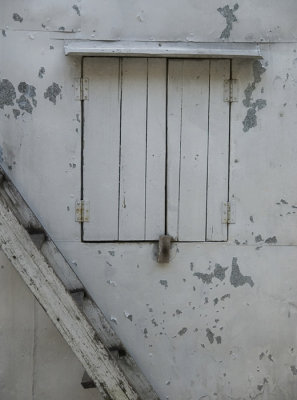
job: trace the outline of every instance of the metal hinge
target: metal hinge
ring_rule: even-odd
[[[88,78],[79,78],[75,79],[75,100],[80,100],[78,101],[84,100],[88,100],[88,95],[89,83]]]
[[[236,213],[235,202],[233,201],[229,202],[223,202],[222,205],[222,224],[234,224],[236,221]]]
[[[90,210],[89,201],[87,200],[77,200],[75,204],[75,221],[78,222],[89,222],[89,208]]]
[[[231,80],[225,80],[224,83],[224,102],[237,102],[238,100],[238,80],[234,79],[229,79]]]

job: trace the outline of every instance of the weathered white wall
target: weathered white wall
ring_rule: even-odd
[[[83,368],[33,296],[1,250],[0,255],[0,357],[1,361],[0,368],[0,395],[2,400],[35,400],[42,399],[47,400],[56,399],[93,400],[98,399],[98,393],[96,389],[84,390],[80,384],[83,373]]]
[[[238,1],[238,5],[221,1],[153,2],[136,1],[125,3],[118,1],[56,1],[45,7],[32,0],[28,2],[5,2],[0,15],[0,53],[6,55],[0,61],[0,78],[4,97],[0,97],[1,145],[1,162],[47,230],[68,259],[90,293],[102,309],[163,400],[168,399],[238,400],[257,399],[294,400],[297,387],[297,342],[296,331],[297,307],[296,224],[297,190],[295,175],[297,168],[297,95],[297,61],[296,26],[297,4],[294,0],[279,1]],[[80,197],[81,153],[81,122],[80,103],[74,100],[73,79],[81,75],[79,58],[64,57],[62,38],[221,41],[260,41],[264,58],[261,62],[233,61],[232,74],[239,82],[239,101],[232,104],[231,119],[230,192],[236,203],[236,223],[229,227],[229,243],[179,244],[173,246],[171,263],[164,267],[155,262],[155,244],[81,244],[80,239],[80,225],[74,222],[74,202]],[[22,81],[36,88],[36,97],[28,88],[23,102],[25,109],[21,111],[17,101],[22,96],[17,87]],[[49,372],[46,383],[55,390],[52,376]],[[9,363],[1,361],[0,370],[6,370]],[[15,88],[15,99],[11,88],[4,79],[9,80]],[[6,335],[7,346],[13,346],[11,338]],[[229,33],[226,20],[233,23]],[[25,379],[22,370],[19,379]],[[41,361],[38,370],[44,367]]]

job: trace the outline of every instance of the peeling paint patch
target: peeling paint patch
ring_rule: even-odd
[[[78,6],[77,5],[73,5],[72,7],[80,17],[81,14],[80,13],[80,10]]]
[[[212,283],[212,280],[214,276],[213,273],[209,274],[197,272],[192,275],[197,276],[197,278],[202,280],[202,282],[208,284]]]
[[[255,242],[258,243],[262,241],[263,241],[263,239],[261,235],[260,234],[255,237]]]
[[[3,109],[5,105],[8,106],[13,106],[14,104],[14,100],[16,97],[16,93],[15,89],[13,85],[9,80],[5,79],[1,80],[0,81],[0,108]]]
[[[39,69],[38,76],[38,77],[42,79],[45,73],[45,69],[46,68],[42,67]]]
[[[232,270],[230,278],[230,282],[232,286],[236,287],[243,286],[243,285],[248,284],[252,287],[254,286],[254,283],[251,277],[242,275],[239,268],[236,257],[233,257],[232,264]]]
[[[13,20],[18,22],[22,23],[23,19],[18,13],[13,13],[13,17],[12,15]]]
[[[48,98],[55,106],[56,104],[56,100],[57,96],[61,93],[61,89],[59,85],[57,83],[53,82],[51,86],[48,87],[44,93],[44,98],[46,99]]]
[[[216,10],[226,19],[226,27],[222,32],[220,36],[221,39],[228,39],[230,36],[231,31],[233,27],[233,22],[237,22],[238,21],[235,15],[234,16],[234,12],[238,10],[239,6],[236,2],[232,10],[228,5],[227,5],[222,8],[221,7]]]
[[[257,117],[256,112],[264,108],[267,104],[266,100],[262,99],[257,99],[254,103],[253,100],[252,95],[256,88],[257,83],[261,82],[261,76],[266,70],[266,68],[262,66],[261,62],[257,60],[253,64],[253,71],[254,79],[252,83],[249,83],[247,87],[244,92],[245,98],[243,101],[243,105],[248,108],[246,116],[242,123],[243,123],[243,131],[246,132],[253,127],[257,126]]]
[[[276,236],[272,236],[274,237],[270,237],[265,240],[265,243],[270,244],[275,244],[277,243],[277,239]]]
[[[21,112],[17,109],[13,109],[13,114],[15,119],[17,119],[19,117],[20,113]]]
[[[160,284],[162,285],[166,288],[168,288],[168,284],[167,280],[160,280]]]
[[[193,275],[193,276],[197,276],[197,278],[202,280],[202,282],[208,284],[212,283],[213,278],[220,279],[218,280],[223,281],[225,278],[225,271],[229,268],[227,267],[223,268],[220,264],[216,263],[215,266],[214,270],[213,272],[208,274],[208,273],[195,272]]]
[[[208,327],[206,330],[206,335],[210,343],[213,344],[214,340],[214,334]]]
[[[185,334],[186,333],[188,329],[185,327],[181,329],[178,333],[179,336],[181,336]]]
[[[292,374],[296,376],[297,374],[297,368],[294,366],[292,366],[290,367]]]
[[[33,108],[29,100],[23,95],[21,95],[19,99],[16,100],[17,103],[20,109],[25,111],[31,114],[32,114]]]
[[[36,89],[33,85],[29,85],[25,82],[21,82],[18,86],[18,90],[21,94],[21,95],[16,101],[20,109],[32,114],[33,109],[33,105],[35,107],[37,106],[36,93]],[[32,100],[32,105],[31,103]]]
[[[133,317],[132,314],[126,311],[124,313],[125,317],[131,321],[132,322],[133,321]]]
[[[111,280],[107,280],[107,283],[112,286],[115,287],[117,286],[117,283],[115,281]]]
[[[229,268],[227,267],[223,267],[219,264],[215,264],[214,274],[214,278],[215,277],[221,281],[223,281],[225,278],[225,271]]]
[[[231,295],[230,294],[226,294],[221,297],[221,301],[225,301],[224,300],[231,297]]]
[[[221,344],[222,343],[222,339],[221,336],[216,336],[215,339],[217,343],[217,344]]]
[[[7,37],[6,32],[3,28],[2,30],[2,35],[3,37]]]

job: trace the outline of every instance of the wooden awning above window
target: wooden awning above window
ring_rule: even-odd
[[[69,40],[64,42],[65,55],[80,56],[97,56],[152,57],[181,58],[248,58],[253,59],[262,58],[259,47],[256,43],[206,43],[184,42],[151,42],[129,41],[103,41],[81,40]]]

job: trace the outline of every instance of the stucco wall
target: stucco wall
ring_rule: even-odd
[[[295,175],[297,164],[296,114],[297,66],[296,22],[297,4],[294,0],[226,3],[222,1],[136,1],[125,3],[118,1],[55,1],[46,6],[32,0],[25,4],[21,1],[5,2],[0,15],[0,52],[5,55],[0,62],[0,85],[5,96],[0,96],[1,146],[1,163],[107,317],[112,321],[117,332],[160,395],[161,399],[182,400],[238,400],[256,399],[294,400],[297,388],[296,296],[297,273],[296,224],[297,190]],[[63,40],[71,38],[110,40],[117,39],[216,42],[258,42],[263,55],[262,61],[235,60],[232,66],[232,76],[239,81],[239,101],[231,105],[229,194],[236,202],[236,223],[229,226],[229,239],[227,243],[181,243],[172,245],[172,262],[165,267],[155,263],[156,244],[82,244],[80,226],[74,219],[74,205],[81,193],[81,105],[74,98],[74,79],[81,75],[81,58],[64,56]],[[54,390],[53,378],[56,366],[48,374],[38,375],[38,387],[48,385]],[[33,299],[24,310],[32,317]],[[5,356],[0,369],[7,370],[9,362]],[[6,334],[6,346],[13,346],[11,337]],[[20,379],[25,379],[23,368],[18,373]],[[47,367],[39,362],[38,371]],[[31,333],[28,338],[31,347]]]
[[[1,289],[0,300],[0,356],[1,360],[0,371],[0,391],[2,400],[11,400],[66,399],[89,400],[98,399],[97,389],[84,390],[80,384],[84,370],[81,365],[49,319],[44,311],[35,299],[1,250],[0,255],[0,285]]]

